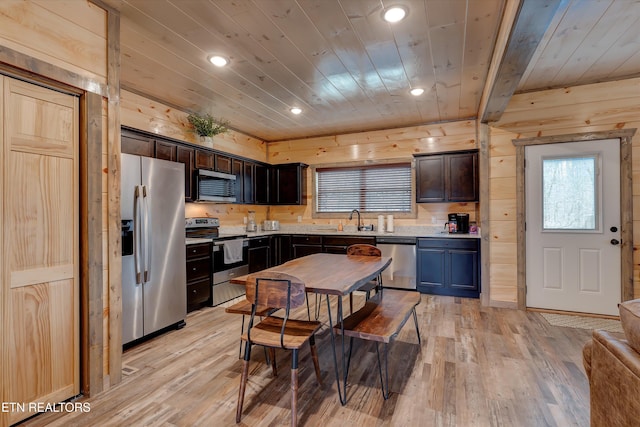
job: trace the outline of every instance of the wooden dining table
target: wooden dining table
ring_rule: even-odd
[[[305,283],[306,291],[326,296],[327,307],[337,386],[341,404],[346,405],[346,387],[348,370],[346,365],[345,350],[345,336],[343,328],[341,332],[341,355],[339,363],[337,355],[337,340],[334,332],[330,301],[329,296],[334,295],[338,297],[336,323],[339,327],[344,328],[343,304],[343,298],[375,278],[390,265],[392,257],[361,256],[324,253],[318,253],[291,260],[285,263],[262,271],[272,271],[284,273],[297,277]],[[231,283],[246,284],[247,275],[231,279]],[[259,275],[260,271],[252,274]]]

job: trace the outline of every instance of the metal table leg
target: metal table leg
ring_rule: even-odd
[[[348,367],[346,366],[345,353],[345,345],[342,300],[342,296],[338,297],[337,321],[340,325],[341,331],[341,371],[338,363],[336,349],[336,339],[333,327],[329,295],[326,295],[330,331],[336,377],[336,382],[338,390],[340,402],[343,406],[346,405],[347,399],[347,383]],[[340,378],[342,375],[342,385]]]

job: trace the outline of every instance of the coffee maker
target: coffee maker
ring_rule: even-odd
[[[448,216],[448,221],[445,226],[450,234],[458,233],[462,234],[462,233],[466,234],[469,233],[469,213],[449,213]]]

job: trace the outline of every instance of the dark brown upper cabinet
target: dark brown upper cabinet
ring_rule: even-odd
[[[153,135],[133,129],[122,128],[121,152],[179,162],[185,164],[185,202],[195,201],[196,169],[206,169],[236,175],[236,203],[247,204],[282,204],[287,205],[306,204],[306,171],[307,165],[300,163],[283,164],[274,166],[264,163],[236,157],[229,154],[183,142]]]
[[[242,187],[243,195],[242,199],[244,204],[253,204],[255,201],[255,186],[254,181],[255,169],[255,165],[253,162],[245,161],[243,163],[243,168]]]
[[[255,163],[253,182],[254,194],[254,204],[270,204],[269,192],[270,194],[270,185],[269,181],[270,177],[270,167],[267,165]]]
[[[185,201],[193,201],[193,194],[192,190],[194,171],[194,149],[186,147],[181,146],[177,146],[177,152],[176,156],[177,158],[177,162],[184,163],[185,173]]]
[[[290,164],[281,164],[272,166],[271,171],[271,189],[270,193],[271,199],[271,204],[292,205],[301,205],[306,204],[306,173],[308,165],[300,163],[294,163]]]
[[[479,201],[478,169],[478,150],[468,151],[452,152],[429,155],[416,155],[416,203],[474,202]]]
[[[201,169],[214,170],[215,164],[215,160],[214,153],[200,149],[195,149],[195,168]]]
[[[155,145],[155,158],[171,161],[177,161],[177,145],[170,142],[156,140]]]
[[[154,140],[150,138],[130,132],[125,131],[123,130],[121,134],[121,152],[124,153],[148,157],[154,157]]]
[[[219,154],[215,154],[215,170],[219,172],[231,174],[232,172],[232,160],[230,156]]]
[[[244,161],[237,159],[230,159],[231,165],[231,172],[236,178],[235,187],[235,191],[236,203],[245,203],[244,196]]]

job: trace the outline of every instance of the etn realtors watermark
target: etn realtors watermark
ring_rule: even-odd
[[[57,403],[35,402],[0,402],[0,412],[4,413],[13,412],[11,413],[20,412],[55,412],[59,413],[82,412],[90,412],[91,407],[89,402],[65,402]]]

